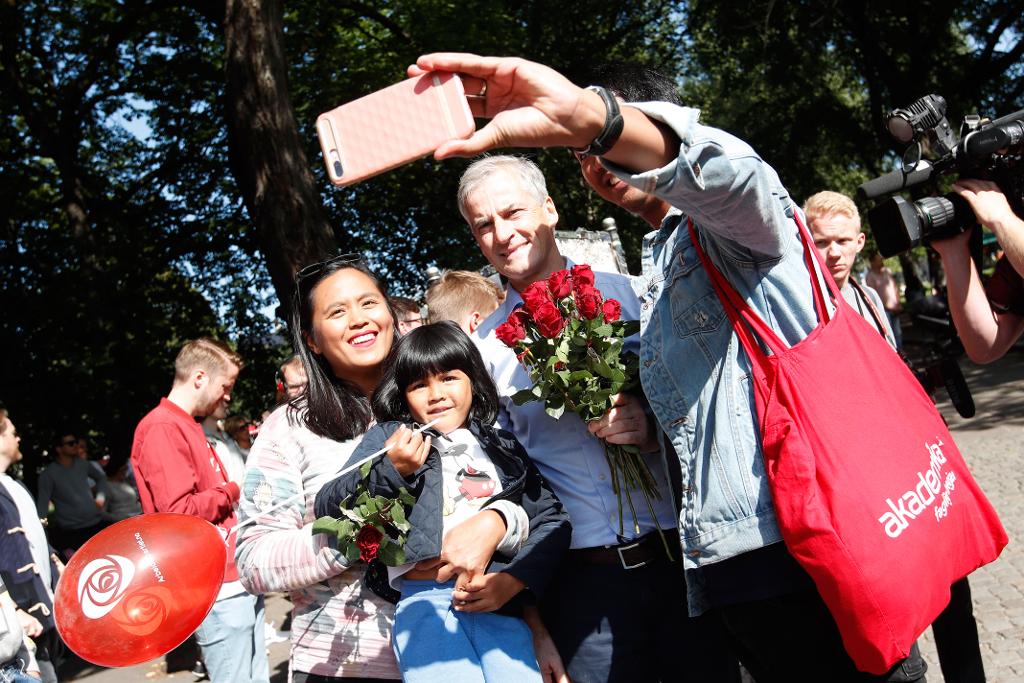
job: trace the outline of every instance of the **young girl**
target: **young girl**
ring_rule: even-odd
[[[498,404],[496,389],[473,342],[455,323],[445,322],[415,328],[399,340],[385,364],[382,378],[373,398],[374,413],[381,422],[369,430],[349,460],[353,463],[388,444],[389,454],[374,460],[367,482],[372,494],[394,497],[403,486],[417,499],[408,517],[412,527],[405,546],[408,565],[388,569],[392,586],[401,590],[395,618],[393,645],[405,681],[507,681],[518,683],[541,680],[529,629],[519,616],[523,606],[537,600],[570,541],[571,529],[567,515],[514,436],[493,426]],[[507,531],[491,559],[486,574],[437,583],[443,533],[470,516],[494,512],[505,520]],[[358,469],[325,485],[316,497],[315,514],[338,516],[339,504],[352,493],[360,477]],[[427,423],[439,420],[423,437],[402,423]]]

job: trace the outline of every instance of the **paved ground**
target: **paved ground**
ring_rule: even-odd
[[[968,420],[960,418],[947,401],[940,401],[940,410],[949,421],[958,445],[972,467],[976,478],[999,512],[1011,540],[999,560],[970,576],[988,682],[993,683],[1016,683],[1024,680],[1024,553],[1020,541],[1024,536],[1024,353],[1018,350],[995,364],[979,368],[964,360],[962,364],[977,405],[977,416]],[[138,681],[193,681],[193,677],[187,670],[168,674],[164,662],[158,661],[126,669],[102,669],[79,664],[65,679],[87,681],[91,683],[128,683]],[[288,643],[275,643],[269,647],[273,682],[284,683],[287,679]],[[921,640],[922,651],[930,666],[928,678],[932,682],[943,681],[929,630]],[[268,599],[267,617],[282,625],[290,603],[276,594]]]

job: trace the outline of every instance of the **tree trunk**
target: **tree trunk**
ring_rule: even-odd
[[[282,308],[278,311],[286,315],[290,303],[294,273],[302,267],[334,253],[337,247],[303,147],[287,89],[287,66],[284,54],[282,9],[279,0],[229,0],[225,3],[226,109],[230,162],[251,220],[256,228],[260,245]]]

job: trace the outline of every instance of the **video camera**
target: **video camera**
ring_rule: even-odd
[[[947,102],[940,96],[932,94],[918,99],[907,107],[893,110],[887,117],[887,130],[897,142],[907,145],[902,157],[902,168],[864,183],[857,189],[860,199],[872,199],[910,189],[916,200],[910,202],[899,196],[890,196],[868,211],[868,219],[880,252],[885,258],[901,253],[927,240],[947,238],[970,229],[977,222],[968,203],[953,192],[940,197],[938,179],[945,174],[956,173],[961,177],[993,180],[998,184],[1016,213],[1024,217],[1024,158],[1024,109],[993,121],[970,114],[963,119],[958,140],[945,116]],[[932,162],[922,158],[922,144],[940,157]]]

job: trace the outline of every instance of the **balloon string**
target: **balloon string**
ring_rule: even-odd
[[[267,515],[295,502],[300,498],[304,496],[305,492],[301,491],[266,510],[260,512],[258,516],[252,517],[236,525],[229,530],[228,535],[249,524],[253,523],[259,518]],[[335,477],[342,476],[358,468],[367,462],[386,453],[390,450],[390,445],[385,447],[369,455],[341,470]],[[414,434],[420,433],[436,424],[442,418],[437,418],[414,430]]]

